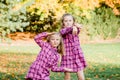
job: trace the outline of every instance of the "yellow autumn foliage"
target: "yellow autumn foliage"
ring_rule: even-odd
[[[38,9],[37,14],[41,14],[41,12],[44,13],[44,18],[45,18],[49,17],[47,16],[51,14],[50,13],[49,11],[55,12],[54,13],[55,17],[59,17],[66,12],[64,11],[62,5],[58,3],[58,0],[35,0],[35,3],[31,6],[30,7],[28,10],[32,12],[35,8]]]
[[[70,4],[74,4],[74,6],[76,6],[80,8],[82,10],[84,11],[82,12],[87,12],[85,11],[93,9],[97,7],[101,7],[100,3],[104,3],[112,8],[113,8],[114,13],[117,15],[119,15],[120,13],[120,11],[117,9],[116,4],[119,4],[120,6],[120,0],[35,0],[35,3],[31,6],[30,7],[28,10],[29,11],[33,13],[34,13],[34,9],[35,9],[39,10],[35,13],[38,14],[44,13],[42,14],[44,14],[44,18],[47,18],[50,13],[49,11],[55,12],[54,13],[55,16],[53,16],[57,19],[61,17],[61,15],[65,13],[67,11],[63,8],[65,7],[68,7],[68,9]]]

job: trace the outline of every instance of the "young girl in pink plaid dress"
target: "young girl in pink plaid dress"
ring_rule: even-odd
[[[77,74],[78,80],[85,80],[84,77],[83,69],[86,67],[86,61],[85,61],[82,49],[81,49],[78,35],[80,31],[81,25],[77,23],[75,23],[75,20],[73,16],[69,14],[64,14],[62,18],[62,30],[61,28],[60,32],[63,38],[64,47],[65,49],[65,53],[62,57],[61,66],[64,67],[70,68],[74,71],[71,72],[76,72]],[[65,72],[65,80],[70,80],[70,74],[69,72]]]
[[[50,71],[51,70],[55,72],[71,71],[72,70],[67,68],[61,67],[56,66],[58,65],[58,62],[60,58],[60,54],[59,56],[58,52],[61,53],[62,53],[61,44],[62,44],[60,34],[56,33],[50,33],[44,32],[40,34],[39,33],[36,37],[35,35],[35,40],[37,44],[41,47],[41,50],[38,55],[36,59],[32,64],[26,76],[26,80],[50,80],[49,76],[50,74],[49,70]],[[46,38],[47,36],[47,40],[46,42],[42,39]]]

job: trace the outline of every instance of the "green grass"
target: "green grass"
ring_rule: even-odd
[[[81,45],[84,52],[85,57],[88,65],[84,72],[85,72],[85,74],[86,80],[120,80],[120,47],[120,43],[105,43],[103,44],[87,44]],[[24,80],[24,78],[31,64],[35,59],[40,49],[38,46],[34,45],[30,46],[0,46],[0,80]],[[63,80],[64,74],[62,73],[55,73],[51,72],[51,80]],[[71,74],[72,80],[77,80],[76,74],[74,73]]]

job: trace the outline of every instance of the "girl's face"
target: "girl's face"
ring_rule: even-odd
[[[73,17],[69,15],[70,16],[65,16],[63,19],[63,27],[72,27],[72,26],[74,22]]]
[[[50,39],[50,43],[53,47],[57,48],[60,43],[61,39],[61,37],[59,35],[55,34],[53,35],[51,35]]]

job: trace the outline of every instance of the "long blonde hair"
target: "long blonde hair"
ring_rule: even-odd
[[[61,34],[57,32],[53,34],[48,36],[47,38],[47,42],[50,42],[50,39],[52,35],[58,35],[60,38],[60,43],[57,48],[58,53],[61,55],[63,55],[65,51],[64,50],[63,40]]]

